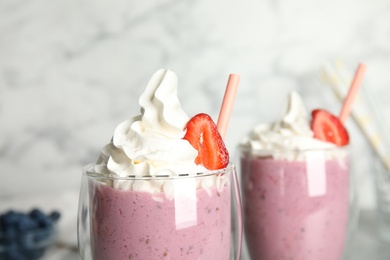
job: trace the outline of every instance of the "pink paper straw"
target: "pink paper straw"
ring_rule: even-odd
[[[231,114],[234,102],[238,87],[240,79],[240,76],[236,74],[230,74],[229,77],[222,104],[219,116],[217,123],[217,127],[220,134],[223,139],[224,139],[226,135],[227,129]]]
[[[224,139],[226,134],[228,125],[230,118],[240,79],[239,75],[235,74],[230,74],[229,77],[224,96],[219,116],[218,118],[217,127],[222,139]],[[233,171],[233,177],[235,193],[238,215],[237,214],[238,228],[238,242],[236,255],[236,260],[241,260],[242,240],[242,209],[240,193],[238,179],[237,174],[235,168]]]
[[[364,75],[368,67],[364,64],[359,64],[359,65],[355,73],[354,79],[353,80],[346,98],[344,101],[342,109],[339,118],[342,123],[344,123],[348,117],[351,111],[354,100],[361,85],[364,77]]]

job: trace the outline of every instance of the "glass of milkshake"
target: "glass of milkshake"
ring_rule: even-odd
[[[271,260],[288,259],[311,260],[341,260],[345,252],[348,228],[350,191],[350,180],[348,142],[348,133],[343,130],[333,130],[340,127],[335,125],[328,114],[316,114],[321,112],[314,112],[317,122],[310,124],[303,103],[297,93],[290,93],[287,110],[281,121],[270,124],[257,125],[239,146],[241,187],[243,200],[244,231],[247,249],[252,259]],[[332,129],[337,144],[316,138],[322,134],[316,123],[327,130]]]
[[[230,165],[224,169],[215,171],[201,172],[194,176],[183,174],[174,177],[162,174],[152,177],[133,177],[119,178],[115,176],[102,175],[94,171],[94,166],[90,165],[84,170],[83,191],[81,216],[80,231],[85,239],[80,246],[82,254],[91,254],[90,259],[85,255],[83,259],[103,260],[108,259],[231,259],[231,181],[234,166]],[[138,185],[140,190],[127,188],[132,185]]]
[[[235,166],[229,162],[229,156],[216,127],[209,116],[205,114],[199,114],[190,119],[183,111],[177,97],[177,76],[169,70],[159,70],[153,76],[140,98],[141,114],[118,125],[110,142],[103,148],[100,156],[96,163],[86,166],[83,171],[78,218],[78,232],[79,252],[82,260],[177,259],[208,259],[222,260],[231,259],[240,253],[234,252],[238,245],[232,246],[233,241],[240,241],[234,237],[241,235],[231,227],[240,225],[232,225],[232,198],[239,197],[235,183]],[[234,215],[242,213],[238,210]]]

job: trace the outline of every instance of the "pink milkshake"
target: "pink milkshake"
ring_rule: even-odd
[[[302,161],[292,161],[258,157],[249,155],[243,152],[241,158],[242,187],[244,202],[244,225],[248,248],[252,259],[268,259],[273,260],[284,259],[317,260],[342,259],[345,241],[348,218],[349,180],[349,168],[346,160],[324,159],[323,161],[307,159]]]
[[[91,194],[93,202],[91,225],[92,250],[93,260],[106,260],[113,259],[117,260],[140,259],[218,259],[225,260],[230,259],[231,226],[230,207],[230,179],[226,181],[219,190],[215,187],[208,190],[204,189],[193,190],[194,197],[168,199],[164,193],[151,194],[147,192],[137,191],[123,191],[96,182]],[[225,178],[230,178],[231,167],[225,174]],[[180,223],[180,219],[188,220],[188,222]],[[182,203],[186,204],[186,208],[180,208]]]
[[[286,113],[280,122],[256,126],[240,146],[240,170],[244,209],[244,228],[247,247],[252,260],[280,260],[284,259],[305,260],[341,260],[343,256],[347,232],[349,200],[349,163],[348,152],[344,145],[338,146],[333,143],[315,138],[306,115],[306,111],[298,94],[294,92],[290,95]],[[320,114],[321,124],[329,124],[328,114]],[[336,132],[332,137],[338,138],[336,142],[345,142],[345,138]],[[332,125],[325,125],[326,129],[338,129]]]
[[[96,163],[89,166],[84,170],[80,197],[78,238],[81,260],[143,260],[166,259],[209,260],[227,260],[231,258],[231,214],[231,178],[235,173],[235,166],[229,163],[229,154],[214,122],[208,114],[200,113],[190,118],[182,109],[177,96],[177,75],[170,70],[159,70],[153,76],[139,99],[141,110],[140,114],[119,124],[116,128],[110,142],[104,146]]]

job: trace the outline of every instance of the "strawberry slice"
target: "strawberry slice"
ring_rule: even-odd
[[[215,170],[225,168],[229,162],[229,155],[221,136],[218,131],[217,127],[210,116],[204,113],[200,113],[191,118],[185,127],[186,133],[183,139],[188,140],[193,147],[198,151],[198,155],[195,160],[195,163],[199,165],[200,164],[206,168],[210,170]]]
[[[347,131],[341,122],[338,118],[325,110],[317,109],[312,111],[312,117],[311,128],[314,133],[314,138],[316,138],[324,141],[331,142],[339,146],[343,146],[349,144],[349,136]]]

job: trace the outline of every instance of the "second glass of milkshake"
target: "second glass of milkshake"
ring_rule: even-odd
[[[293,92],[289,97],[286,113],[280,121],[270,124],[263,124],[255,127],[239,146],[241,183],[243,206],[244,228],[246,243],[251,259],[271,260],[288,259],[311,260],[342,260],[346,244],[349,213],[350,185],[350,177],[348,145],[338,146],[332,143],[316,139],[311,129],[307,115],[301,99],[297,93]]]

